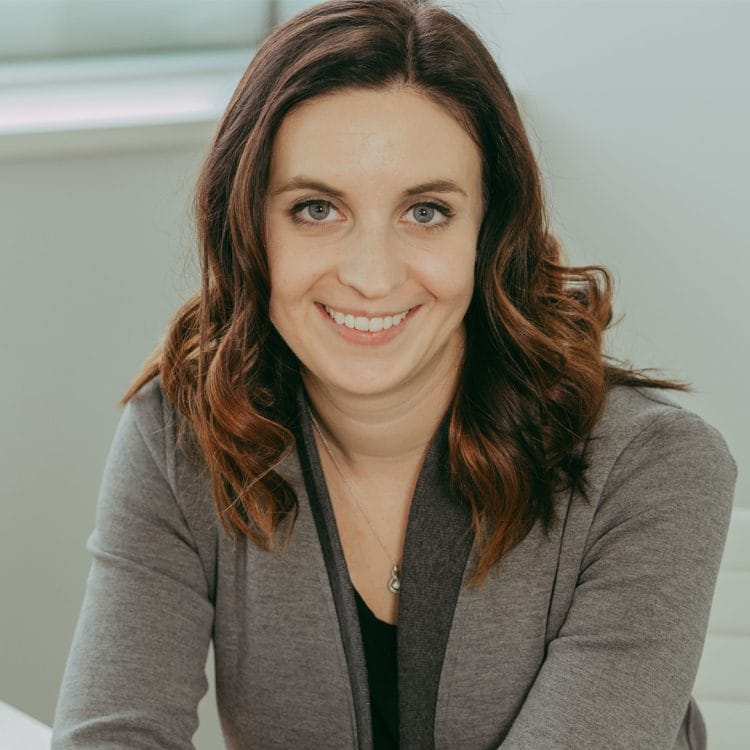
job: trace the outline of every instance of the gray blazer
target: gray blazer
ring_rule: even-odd
[[[719,432],[657,391],[619,386],[611,391],[590,440],[590,505],[576,494],[557,493],[557,526],[547,541],[538,524],[479,591],[463,586],[476,558],[467,510],[452,499],[445,472],[446,418],[433,438],[412,502],[403,557],[398,634],[400,747],[406,750],[665,750],[706,747],[705,725],[691,694],[703,646],[711,602],[730,519],[736,465]],[[197,705],[207,690],[204,666],[210,639],[214,644],[218,708],[228,749],[372,749],[367,676],[354,596],[306,411],[302,409],[296,451],[280,468],[298,490],[299,514],[288,549],[266,554],[244,539],[232,544],[217,519],[208,478],[174,446],[177,415],[156,378],[124,410],[107,459],[98,502],[95,528],[86,544],[94,559],[62,683],[54,722],[52,748],[189,748],[198,723]]]

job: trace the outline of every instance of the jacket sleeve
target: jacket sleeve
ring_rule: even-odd
[[[720,434],[692,412],[680,410],[659,416],[620,453],[609,475],[591,525],[569,611],[557,636],[549,643],[546,658],[519,713],[501,745],[502,750],[672,750],[691,695],[702,652],[713,595],[730,521],[737,467]]]
[[[192,737],[198,725],[197,705],[208,689],[205,666],[213,619],[213,605],[209,598],[207,580],[190,530],[166,477],[166,452],[160,392],[146,386],[149,395],[138,394],[124,409],[107,458],[97,504],[95,528],[86,545],[93,557],[82,605],[62,681],[53,726],[52,749],[83,748],[112,749],[157,748],[161,750],[192,748]]]

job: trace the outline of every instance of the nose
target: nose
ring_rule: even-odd
[[[398,238],[384,229],[375,229],[368,232],[361,232],[355,237],[350,237],[338,268],[338,277],[340,282],[355,289],[365,298],[377,298],[386,297],[405,282],[407,277],[407,267],[402,256]]]

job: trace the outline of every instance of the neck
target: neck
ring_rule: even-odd
[[[344,462],[351,476],[364,476],[373,471],[397,471],[401,467],[413,466],[422,462],[428,446],[455,393],[462,354],[462,347],[449,353],[445,352],[440,361],[423,379],[417,378],[396,392],[373,395],[362,395],[334,388],[317,380],[311,373],[303,370],[302,379],[318,423],[325,432],[327,440]]]

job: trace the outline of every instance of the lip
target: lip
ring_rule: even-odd
[[[345,325],[339,325],[330,317],[321,303],[316,302],[315,305],[326,322],[331,328],[333,332],[345,341],[362,345],[381,345],[387,343],[402,334],[415,314],[421,309],[421,305],[414,306],[399,324],[386,330],[378,331],[361,331],[349,328]],[[365,317],[377,317],[371,315]]]

